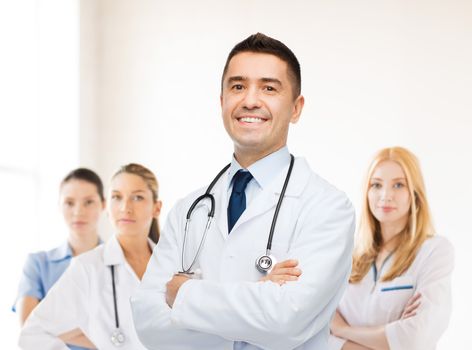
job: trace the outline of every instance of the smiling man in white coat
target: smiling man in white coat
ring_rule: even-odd
[[[294,53],[280,41],[258,33],[237,44],[230,53],[223,72],[220,96],[224,126],[234,144],[234,152],[230,165],[222,171],[212,184],[191,194],[179,202],[170,213],[160,241],[152,256],[139,289],[131,299],[134,322],[140,340],[148,349],[203,349],[207,350],[242,349],[327,349],[329,323],[347,283],[350,270],[354,228],[354,211],[347,197],[313,172],[304,159],[291,157],[287,147],[289,124],[298,122],[305,101],[301,93],[300,65]],[[214,222],[207,223],[214,209]],[[196,202],[207,191],[207,196]]]

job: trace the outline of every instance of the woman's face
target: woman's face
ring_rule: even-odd
[[[152,219],[158,217],[160,210],[160,201],[154,202],[152,193],[143,179],[138,175],[126,173],[120,173],[112,179],[110,197],[108,203],[108,210],[110,218],[119,235],[132,235],[130,236],[142,235],[147,236],[149,232]]]
[[[396,225],[401,229],[407,224],[411,201],[407,181],[403,170],[397,162],[391,161],[382,161],[375,169],[370,180],[368,196],[369,207],[374,216],[381,224]]]
[[[97,228],[100,215],[105,206],[99,195],[95,184],[83,180],[71,179],[62,185],[60,192],[60,203],[64,219],[72,234],[79,236],[93,235],[97,234]]]

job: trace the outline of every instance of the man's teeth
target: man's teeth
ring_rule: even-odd
[[[250,123],[258,123],[263,122],[263,120],[262,118],[252,117],[244,117],[240,119],[240,121]]]

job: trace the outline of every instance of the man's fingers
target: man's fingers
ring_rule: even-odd
[[[290,275],[277,275],[277,279],[287,281],[294,281],[298,280],[298,276]]]
[[[298,280],[298,278],[302,273],[301,269],[297,268],[298,264],[298,260],[294,259],[289,259],[280,262],[274,265],[274,267],[269,274],[265,276],[260,279],[262,281],[267,281],[269,280],[280,285],[281,285],[288,281],[294,281]]]
[[[269,280],[275,283],[277,283],[281,285],[289,281],[297,281],[298,279],[298,277],[293,275],[269,275],[262,278],[261,281],[267,281]]]
[[[276,269],[273,269],[271,273],[273,275],[277,275],[277,276],[281,275],[285,275],[300,276],[302,272],[300,269],[296,268],[280,268]]]
[[[266,280],[270,280],[276,282],[281,281],[279,280],[290,281],[294,281],[298,280],[298,278],[297,276],[289,275],[271,275],[273,276],[268,276],[264,279]]]
[[[289,260],[285,260],[274,265],[274,269],[283,268],[287,268],[296,267],[298,264],[298,260],[294,259],[287,259]]]

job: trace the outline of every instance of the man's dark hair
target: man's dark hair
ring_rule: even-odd
[[[223,90],[223,84],[224,78],[228,69],[229,63],[234,56],[240,53],[247,52],[272,54],[288,64],[288,74],[292,82],[292,87],[294,98],[298,97],[301,92],[301,78],[300,65],[295,55],[286,45],[279,41],[261,33],[257,33],[250,36],[236,45],[230,52],[226,61],[221,80],[221,87]]]

